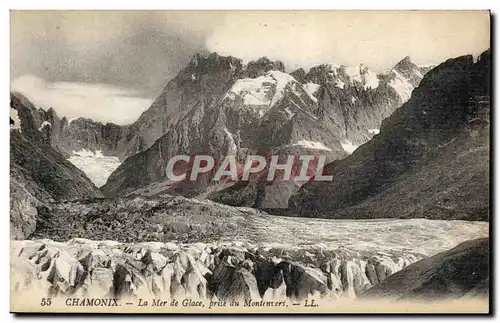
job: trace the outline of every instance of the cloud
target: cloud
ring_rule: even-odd
[[[188,63],[195,52],[206,53],[205,40],[212,31],[214,26],[222,19],[222,14],[216,12],[148,11],[11,11],[11,80],[26,74],[38,75],[49,82],[76,82],[112,84],[147,91],[149,95],[157,95],[166,84],[169,79]]]
[[[363,63],[376,70],[386,70],[408,54],[416,63],[438,63],[448,58],[481,51],[489,47],[489,13],[485,11],[229,11],[11,11],[11,80],[25,74],[38,75],[50,82],[78,82],[111,84],[148,91],[148,95],[157,95],[169,79],[188,63],[193,54],[197,52],[204,54],[215,51],[223,55],[230,55],[242,58],[248,61],[264,56],[282,60],[291,68],[328,62],[349,65]]]
[[[140,115],[144,111],[151,105],[153,99],[137,96],[137,91],[130,90],[106,84],[93,84],[61,82],[50,83],[37,76],[29,75],[24,75],[13,81],[11,85],[11,90],[19,92],[23,94],[38,107],[45,109],[53,107],[60,116],[65,116],[69,119],[81,117],[85,117],[90,118],[96,121],[107,122],[111,122],[122,125],[134,122]]]
[[[222,24],[218,25],[206,42],[208,49],[224,55],[231,55],[251,60],[264,56],[284,61],[286,65],[306,67],[320,63],[328,62],[349,65],[363,63],[377,70],[385,70],[404,57],[410,55],[417,63],[437,63],[452,57],[483,51],[489,47],[489,15],[487,11],[364,11],[315,11],[279,12],[260,11],[256,12],[231,12],[226,15]]]
[[[167,84],[168,80],[187,64],[195,52],[206,54],[215,51],[222,55],[232,55],[248,61],[264,56],[284,61],[288,69],[310,66],[321,63],[333,63],[351,65],[363,63],[376,71],[387,70],[408,54],[415,63],[439,63],[448,58],[471,53],[477,53],[489,47],[489,16],[487,11],[404,11],[400,12],[382,11],[362,12],[356,11],[113,11],[11,11],[11,75],[12,87],[27,95],[35,103],[46,108],[52,106],[61,114],[70,117],[86,116],[97,120],[127,123],[134,121]]]

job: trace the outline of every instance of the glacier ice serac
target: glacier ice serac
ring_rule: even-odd
[[[105,184],[107,179],[111,174],[121,163],[118,157],[108,156],[104,156],[100,150],[94,151],[83,149],[79,151],[74,151],[68,160],[74,165],[85,173],[90,180],[98,187],[100,187]]]

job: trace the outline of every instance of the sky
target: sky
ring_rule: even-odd
[[[186,65],[195,53],[208,54],[215,51],[222,55],[232,55],[248,61],[264,56],[283,61],[289,71],[299,67],[307,68],[322,63],[352,65],[363,64],[378,72],[386,71],[404,57],[409,55],[416,64],[437,64],[449,58],[467,54],[477,54],[489,47],[489,15],[483,11],[398,11],[373,12],[359,11],[225,11],[11,11],[11,90],[20,91],[37,105],[45,108],[52,107],[60,114],[72,118],[83,116],[105,122],[109,121],[121,124],[131,123],[147,108],[175,74]]]

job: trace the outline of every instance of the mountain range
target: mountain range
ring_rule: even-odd
[[[230,154],[238,156],[242,159],[249,154],[275,154],[284,149],[289,153],[327,154],[328,162],[345,157],[358,145],[367,141],[377,132],[381,122],[407,99],[400,86],[393,81],[398,75],[407,88],[413,89],[412,82],[423,75],[421,69],[406,58],[399,63],[385,76],[378,76],[362,65],[352,68],[323,65],[314,68],[298,81],[291,75],[284,72],[282,63],[263,58],[244,66],[239,59],[212,54],[207,57],[195,56],[188,66],[173,79],[145,115],[155,115],[149,129],[160,129],[165,133],[146,149],[124,161],[110,177],[102,189],[106,196],[126,195],[153,183],[166,182],[165,169],[166,163],[172,156],[180,154],[207,154],[219,160]],[[164,184],[165,191],[192,197],[201,194],[207,190],[209,179],[196,183]],[[226,199],[223,203],[239,205]],[[254,206],[254,201],[240,205]],[[219,187],[210,188],[216,192]]]
[[[213,53],[206,57],[198,54],[194,55],[190,63],[171,80],[149,109],[142,114],[134,124],[123,126],[110,123],[104,124],[85,118],[68,120],[64,117],[60,118],[53,109],[36,111],[34,118],[35,125],[49,138],[51,145],[66,156],[71,156],[83,151],[98,152],[104,156],[116,158],[124,164],[109,180],[103,191],[108,195],[121,195],[155,182],[164,181],[164,172],[157,173],[164,165],[156,160],[147,164],[148,170],[129,175],[123,169],[134,163],[134,159],[124,160],[144,151],[149,157],[158,159],[161,144],[169,146],[161,151],[163,162],[170,156],[184,152],[213,154],[217,157],[224,157],[236,145],[237,154],[264,153],[288,145],[309,148],[319,142],[330,150],[331,160],[344,157],[359,145],[367,141],[378,131],[381,121],[408,99],[408,95],[421,79],[426,69],[414,65],[407,56],[385,75],[379,75],[362,65],[351,67],[328,64],[313,67],[307,74],[301,69],[286,74],[284,64],[278,61],[274,62],[266,58],[244,64],[242,60]],[[118,174],[137,176],[130,183]]]
[[[240,59],[212,54],[205,56],[195,54],[190,63],[171,80],[149,109],[130,125],[103,124],[83,118],[68,121],[65,117],[60,118],[54,110],[37,109],[20,93],[11,93],[11,163],[31,172],[18,181],[22,187],[41,185],[41,200],[58,200],[105,196],[156,195],[163,193],[211,200],[228,205],[253,207],[291,215],[344,218],[413,217],[475,219],[487,219],[489,207],[488,195],[489,153],[489,50],[476,62],[471,55],[451,59],[432,69],[417,66],[406,56],[387,73],[379,75],[363,65],[353,67],[325,64],[313,67],[307,72],[302,69],[287,73],[283,63],[264,58],[245,64]],[[209,173],[194,182],[172,183],[165,178],[165,166],[169,159],[178,154],[208,154],[219,162],[227,155],[235,155],[239,164],[249,154],[305,155],[326,155],[326,173],[335,176],[331,183],[269,180],[262,176],[248,181],[230,182],[213,182]],[[48,163],[60,166],[55,172],[82,182],[67,191],[47,182],[60,180],[62,176],[40,180],[32,165],[26,167],[26,158],[21,155],[36,148],[47,152]],[[87,176],[71,164],[81,167]],[[413,202],[400,203],[401,199]]]
[[[46,291],[64,297],[94,293],[100,297],[182,297],[224,300],[272,299],[283,297],[300,302],[312,295],[335,299],[345,298],[438,299],[488,295],[489,267],[487,230],[489,225],[490,50],[475,58],[469,55],[450,59],[431,69],[417,66],[406,57],[385,74],[376,74],[363,65],[350,67],[326,64],[287,73],[283,63],[264,58],[246,64],[234,57],[195,55],[186,68],[173,78],[152,105],[135,123],[123,127],[82,118],[71,120],[59,117],[53,109],[39,110],[21,93],[11,93],[10,133],[11,237],[14,241],[11,268],[16,292]],[[265,173],[247,181],[214,183],[210,172],[195,182],[168,182],[164,174],[167,161],[178,154],[209,154],[219,163],[225,156],[235,155],[239,163],[248,155],[326,155],[325,174],[334,176],[332,182],[267,181]]]

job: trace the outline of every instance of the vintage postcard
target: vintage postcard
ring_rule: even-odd
[[[10,312],[86,313],[490,313],[490,116],[491,68],[489,11],[11,11],[10,119]]]

